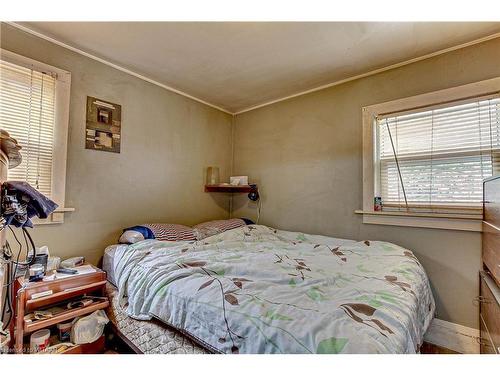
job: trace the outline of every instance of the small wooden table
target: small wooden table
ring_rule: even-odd
[[[76,298],[84,295],[105,296],[106,273],[97,267],[91,266],[95,272],[78,275],[48,281],[30,282],[24,277],[18,278],[13,285],[16,298],[14,305],[14,314],[10,326],[10,347],[16,353],[23,354],[23,346],[24,336],[33,332],[77,317],[86,315],[98,310],[108,308],[109,300],[99,300],[88,306],[66,310],[56,314],[50,318],[32,322],[25,321],[26,314],[42,308]],[[70,348],[66,353],[89,353],[88,349],[94,353],[98,350],[104,350],[104,340],[98,340],[102,345],[85,344]],[[33,299],[33,294],[52,290],[50,295]]]

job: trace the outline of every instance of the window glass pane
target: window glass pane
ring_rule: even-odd
[[[22,163],[16,168],[9,170],[9,179],[25,181],[35,187],[44,194],[50,197],[52,185],[52,168],[55,114],[55,78],[43,73],[0,60],[0,128],[8,131],[11,136],[17,139],[22,148],[21,152],[23,159]]]
[[[466,203],[473,203],[480,204],[482,200],[482,180],[491,176],[491,157],[471,156],[457,157],[433,159],[400,160],[399,164],[408,201],[414,203],[437,203],[441,204]],[[404,202],[403,194],[395,161],[389,160],[381,162],[382,195],[385,203],[395,203]]]
[[[404,204],[403,185],[408,204],[437,205],[480,205],[482,198],[482,179],[492,176],[493,171],[498,171],[498,154],[500,150],[500,97],[492,97],[463,104],[451,104],[447,107],[380,119],[377,120],[379,177],[380,185],[378,189],[385,204]],[[398,159],[401,178],[398,173],[396,158]]]

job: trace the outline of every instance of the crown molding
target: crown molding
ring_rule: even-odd
[[[461,49],[490,40],[495,39],[500,37],[500,32],[499,32],[475,40],[434,52],[401,62],[367,72],[344,79],[323,85],[283,97],[269,101],[238,111],[232,114],[237,115],[280,102],[297,97],[325,89],[359,79],[397,68],[430,58],[460,49]]]
[[[208,106],[223,112],[234,116],[277,103],[342,84],[359,79],[381,73],[443,54],[484,42],[500,37],[500,32],[471,41],[434,52],[377,69],[364,73],[302,91],[293,94],[268,101],[234,112],[182,91],[169,86],[150,78],[126,68],[94,55],[72,46],[22,25],[15,22],[4,22],[20,30],[38,37],[109,66],[145,81]]]
[[[89,58],[128,74],[145,81],[153,84],[167,90],[185,97],[203,104],[228,114],[233,115],[233,113],[226,109],[189,94],[183,91],[174,88],[126,68],[99,57],[72,46],[58,40],[19,24],[15,22],[4,22],[20,30],[53,43]]]

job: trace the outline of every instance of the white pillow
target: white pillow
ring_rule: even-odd
[[[142,233],[132,230],[128,230],[124,232],[123,233],[119,239],[119,243],[129,244],[133,244],[143,240],[145,239]]]

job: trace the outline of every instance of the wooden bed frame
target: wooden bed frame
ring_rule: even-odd
[[[481,353],[488,354],[500,354],[500,176],[495,176],[484,180],[483,186],[483,220],[482,243],[482,269],[480,272],[480,290],[479,299],[480,311],[479,318],[481,337],[480,345]]]

